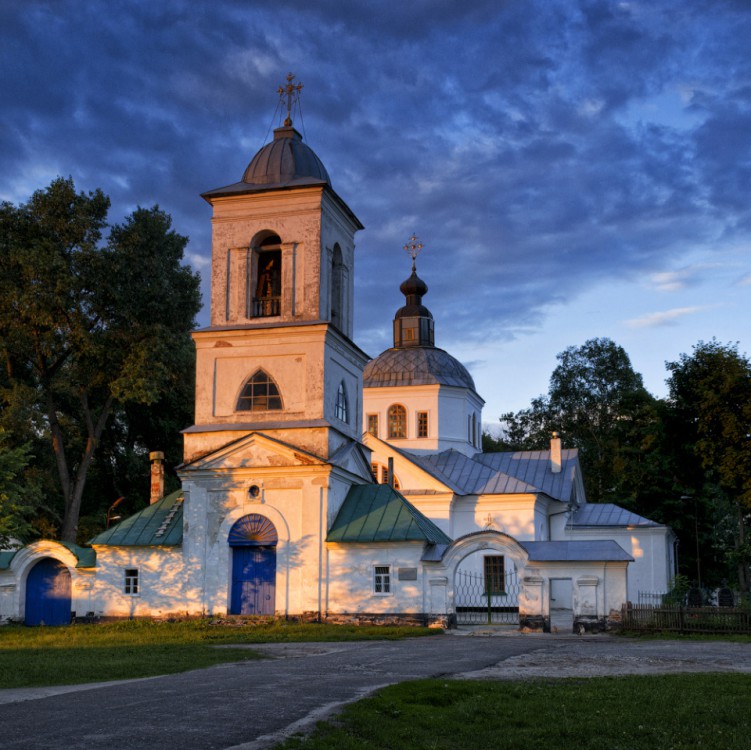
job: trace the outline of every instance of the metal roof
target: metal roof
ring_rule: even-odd
[[[91,568],[96,567],[96,551],[90,547],[84,547],[70,542],[55,540],[51,540],[69,550],[77,558],[76,568]],[[12,560],[20,549],[6,550],[0,551],[0,570],[8,569]]]
[[[65,547],[76,557],[77,561],[76,568],[89,568],[96,567],[96,551],[90,547],[85,547],[72,543],[64,541],[58,541],[58,543]]]
[[[478,454],[471,457],[452,449],[440,453],[421,456],[402,451],[409,459],[447,485],[458,494],[522,494],[542,492],[557,500],[568,502],[571,498],[574,479],[578,465],[578,451],[574,449],[562,449],[562,465],[560,473],[553,473],[550,468],[550,451],[524,451]]]
[[[330,177],[323,163],[311,148],[303,142],[302,136],[292,125],[274,129],[274,139],[257,152],[243,174],[242,182],[260,185],[281,185],[300,178],[310,178],[331,184]]]
[[[518,542],[528,554],[529,561],[546,562],[562,561],[567,562],[633,562],[634,558],[612,539],[602,541],[556,541]]]
[[[0,570],[8,569],[11,561],[15,555],[19,550],[2,550],[0,553]]]
[[[183,530],[183,492],[179,489],[91,539],[89,544],[94,545],[121,546],[176,546],[182,544]]]
[[[605,527],[628,526],[660,526],[656,522],[632,512],[617,505],[608,503],[588,503],[579,507],[572,516],[568,524],[571,527]]]
[[[370,484],[351,487],[329,531],[327,538],[327,542],[393,542],[418,541],[430,544],[450,544],[451,540],[447,535],[406,500],[402,495],[389,485],[381,484]]]
[[[475,392],[475,384],[468,370],[457,360],[446,351],[433,347],[407,347],[388,349],[367,364],[363,373],[363,387],[388,387],[435,384],[468,388]]]

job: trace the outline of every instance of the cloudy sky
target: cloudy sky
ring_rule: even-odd
[[[491,424],[502,411],[522,408],[545,389],[558,352],[596,336],[610,337],[626,349],[651,392],[664,396],[665,363],[712,336],[750,350],[751,262],[751,4],[746,0],[421,0],[395,1],[191,0],[0,0],[0,199],[20,203],[59,175],[72,177],[80,191],[101,187],[112,199],[111,221],[118,222],[138,205],[159,205],[172,214],[177,231],[190,236],[189,261],[208,279],[210,267],[210,209],[198,193],[236,181],[275,125],[276,89],[290,70],[303,82],[302,116],[295,124],[326,165],[334,187],[367,227],[358,236],[356,342],[373,356],[390,345],[391,316],[403,301],[397,287],[410,271],[403,245],[414,231],[426,245],[417,267],[431,289],[425,300],[436,318],[436,343],[467,363],[487,404],[483,420]]]

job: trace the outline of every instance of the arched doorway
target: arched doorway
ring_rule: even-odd
[[[263,615],[273,615],[275,611],[276,549],[278,539],[276,529],[270,520],[258,514],[249,514],[235,521],[229,533],[228,542],[232,550],[232,571],[230,601],[230,614]]]
[[[507,550],[487,548],[467,555],[457,566],[454,576],[454,600],[457,624],[519,624],[519,599],[520,585],[516,563],[513,558],[508,556]]]
[[[71,620],[71,577],[68,568],[58,560],[51,558],[43,558],[32,567],[27,576],[25,602],[25,624],[32,626],[44,625],[53,626],[69,624]]]

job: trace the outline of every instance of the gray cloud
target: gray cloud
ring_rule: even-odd
[[[102,188],[113,198],[113,222],[137,206],[158,203],[172,214],[177,230],[191,237],[191,256],[207,258],[210,247],[209,207],[197,196],[202,191],[237,180],[272,125],[276,87],[290,69],[304,82],[303,120],[295,121],[329,169],[335,188],[368,227],[358,239],[358,340],[371,354],[389,343],[391,315],[401,303],[398,286],[410,269],[401,247],[413,230],[426,242],[418,267],[431,289],[426,301],[437,315],[439,341],[511,336],[540,324],[550,303],[570,299],[598,282],[670,271],[687,246],[710,246],[718,237],[740,239],[751,233],[751,98],[747,39],[751,37],[751,9],[741,3],[695,5],[563,1],[352,3],[238,2],[114,3],[40,2],[4,4],[0,10],[3,119],[0,125],[0,166],[7,177],[2,197],[18,202],[59,174],[72,175],[80,189]],[[650,120],[643,102],[670,87],[693,91],[686,105],[693,118],[674,125]]]

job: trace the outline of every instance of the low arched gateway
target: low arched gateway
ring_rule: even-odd
[[[25,624],[32,626],[42,625],[53,626],[69,624],[71,620],[71,576],[67,567],[61,562],[53,558],[42,558],[29,571],[26,582],[25,611]]]
[[[230,614],[259,615],[273,615],[275,611],[276,549],[278,539],[276,529],[270,519],[258,514],[249,514],[238,519],[229,531],[228,542],[232,550],[232,571],[230,601]]]
[[[446,551],[441,562],[445,568],[448,587],[448,598],[457,624],[518,624],[522,572],[527,561],[526,553],[516,540],[504,533],[490,530],[485,530],[466,535],[456,540]]]

